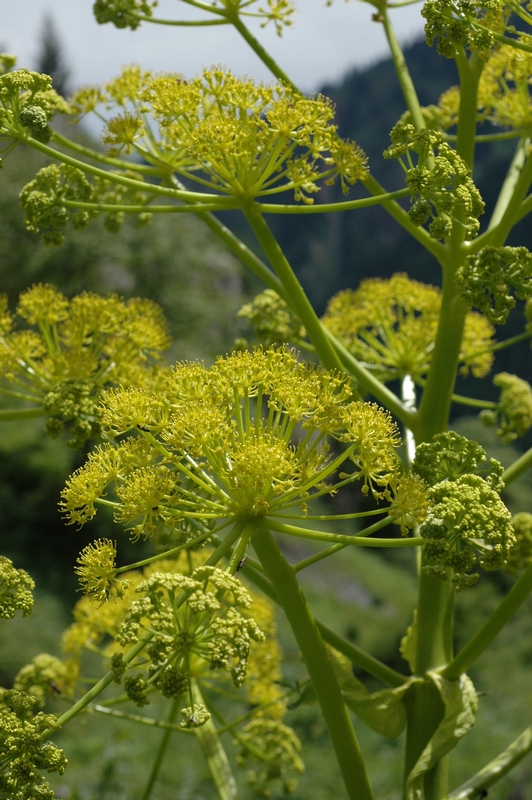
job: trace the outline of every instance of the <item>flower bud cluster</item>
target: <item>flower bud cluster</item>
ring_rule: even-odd
[[[422,225],[431,220],[428,231],[433,239],[442,240],[450,234],[453,221],[457,221],[464,226],[469,240],[478,234],[479,218],[484,211],[484,203],[472,180],[471,171],[463,159],[444,140],[441,132],[428,128],[417,130],[409,122],[401,121],[391,130],[392,145],[384,152],[385,159],[397,158],[405,173],[406,183],[412,193],[413,203],[408,214],[415,225]],[[417,155],[417,164],[412,158],[412,152]]]
[[[425,540],[423,563],[425,572],[445,580],[451,578],[458,590],[477,583],[479,575],[473,571],[476,565],[487,571],[498,569],[507,562],[516,540],[510,513],[500,498],[502,466],[492,459],[489,463],[489,471],[485,473],[482,466],[486,461],[486,454],[481,446],[453,432],[436,434],[431,442],[419,444],[412,469],[431,485],[429,496],[431,504],[430,514],[420,527],[420,532]],[[484,472],[485,477],[479,476],[478,471]]]
[[[512,517],[512,525],[516,538],[516,542],[511,551],[505,569],[510,574],[517,577],[532,563],[532,514],[528,512],[520,512]]]
[[[51,133],[48,123],[56,113],[69,114],[70,108],[66,101],[52,89],[52,80],[50,76],[22,69],[18,70],[9,70],[14,64],[14,57],[4,56],[0,65],[0,140],[6,140],[16,143],[31,137],[42,143],[49,141]]]
[[[26,693],[36,700],[35,706],[40,709],[44,707],[49,696],[58,691],[62,691],[65,686],[67,675],[67,671],[63,662],[56,657],[45,653],[41,653],[33,658],[31,662],[20,669],[15,678],[13,688],[18,691]]]
[[[509,14],[505,7],[503,0],[426,0],[421,13],[426,20],[425,31],[427,44],[431,47],[436,39],[438,52],[448,58],[452,58],[465,47],[482,55],[487,54],[495,42],[493,33],[504,29]]]
[[[40,169],[33,180],[24,186],[19,196],[24,215],[24,222],[27,230],[36,234],[42,233],[44,244],[51,246],[61,245],[65,239],[65,229],[69,223],[73,230],[80,230],[86,227],[92,219],[102,213],[104,225],[109,232],[114,233],[119,231],[124,219],[124,213],[120,211],[99,212],[96,208],[89,211],[66,204],[85,203],[111,204],[119,207],[125,203],[137,205],[147,205],[148,195],[137,189],[99,177],[91,184],[80,169],[64,164],[58,165],[54,164]],[[137,224],[141,226],[151,222],[151,215],[148,210],[137,215]],[[132,178],[141,183],[143,178],[132,172],[115,172],[114,175]]]
[[[304,770],[304,765],[299,754],[301,750],[301,743],[293,730],[277,720],[258,718],[248,723],[236,742],[240,746],[237,757],[237,764],[246,771],[247,781],[258,797],[267,798],[272,797],[272,784],[280,783],[280,788],[284,797],[295,790],[297,782],[292,773],[301,774]]]
[[[112,23],[119,29],[129,28],[134,31],[144,19],[148,19],[152,16],[153,10],[157,5],[157,0],[95,0],[93,7],[93,11],[96,20],[99,24]]]
[[[240,687],[244,681],[245,701],[254,707],[253,718],[279,723],[286,710],[279,683],[281,679],[281,655],[276,636],[275,611],[269,600],[247,592],[237,577],[204,564],[212,550],[184,551],[177,559],[164,558],[156,560],[141,572],[127,572],[122,592],[111,602],[95,605],[88,596],[79,600],[74,609],[74,622],[65,633],[63,643],[67,656],[68,677],[73,683],[79,678],[83,651],[99,652],[110,665],[115,682],[122,685],[130,700],[141,706],[148,704],[152,693],[156,690],[168,699],[189,698],[190,702],[182,709],[181,727],[186,730],[203,725],[211,715],[191,689],[192,684],[200,687],[205,679],[210,688],[231,678],[235,686]],[[127,664],[123,653],[146,629],[155,635],[137,659]],[[263,760],[273,769],[274,754],[269,750]]]
[[[511,309],[515,307],[516,302],[511,293],[524,300],[532,297],[532,254],[526,247],[494,246],[486,246],[476,254],[467,257],[463,265],[458,268],[455,278],[457,289],[465,300],[471,305],[479,308],[493,324],[504,324]]]
[[[532,426],[532,388],[528,382],[515,375],[507,373],[498,373],[493,380],[493,384],[500,388],[499,400],[494,410],[483,410],[480,415],[481,420],[489,427],[497,426],[496,432],[505,444],[511,443],[520,437],[525,435]]]
[[[55,716],[40,712],[33,717],[32,710],[37,700],[26,693],[14,689],[0,691],[0,751],[2,755],[2,770],[0,774],[0,796],[12,800],[54,800],[55,795],[41,772],[64,774],[67,762],[64,753],[51,742],[42,740],[41,735],[45,730],[59,729]]]
[[[0,377],[17,389],[17,396],[42,407],[48,416],[47,430],[50,435],[60,435],[66,427],[71,435],[67,443],[73,447],[82,446],[85,441],[99,433],[99,395],[108,385],[152,385],[158,381],[157,363],[170,342],[161,309],[151,301],[134,298],[127,301],[114,294],[104,297],[86,292],[69,300],[52,285],[38,283],[20,296],[16,314],[29,327],[16,329],[15,319],[8,311],[6,298],[0,298]],[[12,394],[12,389],[5,387],[6,394]]]
[[[0,618],[7,619],[14,617],[17,610],[22,610],[23,616],[27,616],[32,612],[33,606],[33,596],[32,591],[35,586],[34,582],[25,570],[15,568],[12,561],[4,556],[0,556]]]

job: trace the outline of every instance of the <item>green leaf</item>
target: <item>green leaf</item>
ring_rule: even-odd
[[[411,771],[406,782],[406,800],[422,800],[423,794],[423,776],[431,769],[446,755],[455,747],[458,742],[473,726],[478,705],[477,694],[472,682],[466,674],[462,675],[458,681],[449,681],[436,672],[431,672],[426,675],[434,684],[438,690],[444,705],[445,711],[444,717]]]
[[[370,694],[362,682],[357,679],[352,670],[352,664],[346,657],[336,651],[331,651],[332,662],[346,705],[367,725],[382,736],[393,739],[400,735],[406,723],[406,710],[403,700],[404,696],[414,681],[418,682],[419,678],[410,678],[405,683],[398,687],[386,689]]]
[[[400,646],[400,652],[402,656],[408,663],[411,671],[415,673],[415,667],[417,648],[417,611],[414,610],[413,622],[407,629],[405,636],[401,639]]]

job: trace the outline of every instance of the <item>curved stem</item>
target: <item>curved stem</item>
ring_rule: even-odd
[[[348,795],[351,800],[374,800],[374,796],[369,782],[359,745],[328,654],[312,614],[292,569],[283,556],[270,532],[263,529],[256,531],[252,541],[253,546],[270,580],[294,634],[304,660],[329,732]]]
[[[531,448],[522,455],[509,467],[504,471],[501,477],[505,485],[507,485],[520,477],[528,471],[532,466],[532,448]]]
[[[477,800],[487,794],[487,790],[509,772],[526,756],[532,751],[532,725],[523,731],[509,746],[470,779],[449,794],[449,800]]]
[[[42,408],[26,408],[24,409],[0,409],[0,422],[13,421],[36,418],[41,418],[47,416],[47,412]]]

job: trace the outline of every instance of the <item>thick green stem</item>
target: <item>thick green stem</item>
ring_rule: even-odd
[[[356,736],[324,643],[309,607],[298,583],[294,572],[283,556],[270,532],[261,529],[253,536],[253,546],[272,584],[296,639],[313,685],[334,749],[348,795],[351,800],[373,800],[374,796],[368,778]]]
[[[238,793],[237,785],[228,759],[215,726],[211,718],[203,725],[193,731],[200,745],[219,798],[219,800],[236,800]],[[204,704],[203,697],[197,684],[194,680],[191,685],[193,702],[197,704]]]
[[[459,654],[442,670],[442,676],[451,680],[458,679],[462,673],[466,672],[470,667],[483,653],[509,621],[529,595],[532,590],[532,564],[530,564],[490,617],[467,644],[463,647]]]
[[[439,324],[430,367],[416,420],[411,426],[417,443],[431,439],[434,434],[446,430],[450,411],[466,314],[468,309],[464,301],[457,295],[454,283],[455,268],[445,270],[443,276],[442,297]]]

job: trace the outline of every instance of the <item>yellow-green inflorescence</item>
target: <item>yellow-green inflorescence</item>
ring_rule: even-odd
[[[416,130],[413,124],[401,119],[393,128],[390,135],[392,143],[383,153],[386,159],[397,158],[404,172],[406,184],[412,194],[412,204],[408,212],[411,220],[417,227],[429,222],[428,232],[436,240],[443,240],[450,234],[453,224],[457,222],[463,226],[466,240],[476,236],[480,227],[479,218],[484,212],[484,202],[472,179],[471,171],[464,160],[445,140],[441,132],[431,128]]]
[[[272,22],[276,28],[276,32],[280,35],[283,27],[291,25],[294,9],[293,4],[287,0],[263,0],[257,5],[258,0],[214,0],[207,4],[202,3],[197,6],[203,11],[207,11],[221,22],[229,22],[236,18],[247,18],[260,19],[261,28]],[[95,0],[93,8],[96,19],[100,24],[111,23],[120,29],[128,27],[134,31],[143,22],[155,21],[161,22],[153,16],[158,4],[157,0]],[[167,22],[172,25],[172,20]]]
[[[90,454],[87,463],[70,477],[62,495],[62,508],[70,522],[81,525],[94,516],[99,503],[113,508],[115,518],[137,537],[142,535],[177,543],[221,522],[252,521],[305,511],[314,497],[334,494],[344,485],[358,483],[376,498],[391,501],[407,479],[395,451],[399,443],[398,431],[390,416],[376,405],[352,400],[349,379],[301,362],[288,347],[270,348],[220,357],[210,369],[197,363],[178,363],[160,391],[120,387],[105,393],[100,419],[105,436],[116,441],[103,444]],[[418,513],[415,508],[405,509],[401,500],[401,524]]]
[[[485,424],[496,428],[497,435],[507,444],[526,434],[532,425],[532,388],[528,382],[515,375],[503,372],[494,376],[493,384],[500,389],[499,399],[493,410],[485,410],[481,412],[480,417]]]
[[[104,389],[113,385],[156,386],[164,369],[161,365],[162,352],[168,347],[169,338],[161,309],[151,301],[137,298],[125,300],[117,295],[101,296],[87,291],[69,300],[52,285],[38,283],[20,296],[15,316],[9,312],[6,297],[0,297],[0,363],[1,393],[24,401],[26,407],[42,410],[48,416],[47,431],[52,436],[60,435],[66,428],[69,434],[68,444],[78,448],[89,438],[99,433],[99,396]]]
[[[414,471],[430,485],[431,508],[427,518],[419,528],[424,540],[424,571],[445,580],[452,579],[458,590],[477,583],[479,576],[474,570],[477,565],[488,572],[504,566],[508,561],[516,541],[511,515],[498,494],[505,487],[501,480],[502,466],[493,459],[488,462],[482,446],[450,431],[435,436],[431,442],[421,443],[418,447],[413,466]]]
[[[34,599],[32,593],[35,586],[34,581],[25,570],[16,568],[11,560],[4,556],[0,556],[0,619],[7,619],[15,617],[16,611],[21,609],[23,616],[27,616],[32,612]]]
[[[281,723],[287,707],[281,687],[281,653],[277,642],[274,609],[269,601],[244,588],[239,578],[217,568],[203,565],[211,550],[207,548],[156,561],[140,571],[126,572],[123,590],[113,602],[97,605],[86,595],[74,607],[74,621],[64,634],[63,643],[70,683],[75,687],[83,679],[83,651],[99,652],[130,700],[140,706],[148,705],[157,694],[182,703],[180,728],[187,733],[205,724],[217,707],[217,694],[226,694],[228,679],[240,690],[242,701],[253,709],[230,728],[239,749],[239,765],[249,767],[252,761],[256,769],[247,771],[248,780],[262,791],[269,791],[277,779],[287,792],[296,787],[291,773],[303,771],[299,755],[300,744],[292,729]],[[141,655],[127,664],[123,654],[147,630],[154,636]],[[203,703],[199,703],[191,690],[192,685],[206,689]]]
[[[8,154],[18,142],[30,137],[40,142],[46,142],[50,139],[51,133],[48,123],[56,113],[70,114],[70,106],[52,87],[52,77],[24,69],[14,70],[16,58],[5,54],[0,54],[0,142],[6,143],[2,150]]]
[[[441,294],[439,288],[410,279],[406,274],[395,274],[389,280],[365,279],[356,290],[346,289],[333,296],[322,319],[323,323],[360,362],[385,382],[409,375],[415,380],[424,377],[429,368],[441,311]],[[299,343],[306,338],[306,332],[284,302],[271,290],[266,290],[239,311],[239,316],[248,319],[260,340],[266,343],[288,341]],[[494,327],[483,315],[470,311],[466,317],[459,366],[461,374],[482,377],[489,373],[493,360],[490,347],[493,343]]]
[[[2,768],[0,776],[0,797],[12,800],[53,800],[56,796],[41,772],[64,774],[67,760],[63,752],[50,741],[43,741],[41,734],[45,731],[57,730],[59,726],[55,715],[39,712],[33,717],[33,709],[37,702],[36,698],[23,691],[12,690],[0,690],[0,751],[2,755]]]
[[[328,99],[320,95],[308,99],[283,84],[257,85],[247,78],[238,78],[220,67],[205,70],[202,75],[189,80],[178,74],[152,74],[132,65],[103,89],[87,86],[78,91],[71,100],[73,112],[78,117],[105,109],[119,113],[107,120],[103,138],[113,156],[135,151],[167,177],[173,173],[191,181],[201,188],[247,200],[292,190],[296,199],[310,204],[319,181],[332,182],[338,177],[345,192],[352,183],[367,176],[366,157],[356,144],[339,138],[333,123],[334,107]],[[157,122],[158,132],[155,136],[153,120]]]

